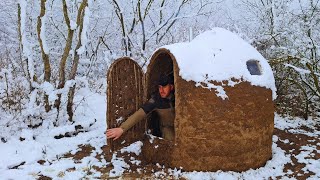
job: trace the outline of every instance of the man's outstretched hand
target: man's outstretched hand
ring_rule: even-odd
[[[113,129],[108,129],[106,133],[107,139],[112,138],[114,139],[112,140],[115,140],[119,138],[123,133],[123,129],[121,128],[111,128]]]

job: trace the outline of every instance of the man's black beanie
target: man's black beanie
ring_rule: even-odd
[[[171,75],[162,75],[164,74],[160,75],[160,77],[157,84],[163,86],[165,86],[169,84],[174,84],[173,76]]]

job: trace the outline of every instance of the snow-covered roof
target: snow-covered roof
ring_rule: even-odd
[[[234,82],[230,78],[241,79],[249,82],[253,85],[269,88],[273,91],[273,99],[276,99],[276,91],[275,82],[272,70],[266,59],[252,46],[241,38],[236,34],[222,28],[215,28],[199,35],[190,42],[172,44],[162,47],[170,51],[174,56],[180,69],[179,75],[184,79],[188,81],[193,80],[197,86],[201,86],[200,82],[205,83],[209,86],[204,88],[213,88],[217,90],[217,95],[225,99],[227,96],[222,87],[213,85],[208,81],[216,81],[221,82],[227,79],[230,87],[238,83]],[[251,75],[247,67],[247,61],[252,60],[258,61],[260,67],[261,75]]]

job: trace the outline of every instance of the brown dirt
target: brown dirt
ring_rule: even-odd
[[[320,150],[318,143],[320,143],[320,137],[310,137],[306,135],[302,134],[292,134],[287,130],[283,130],[275,129],[273,134],[277,136],[279,139],[277,142],[277,146],[284,150],[286,154],[290,154],[291,156],[292,163],[287,163],[284,169],[285,177],[290,177],[298,179],[306,179],[312,175],[312,172],[305,172],[302,170],[306,165],[306,164],[298,162],[294,156],[301,153],[301,146],[313,145],[317,146],[317,150]],[[174,177],[169,175],[169,168],[165,166],[151,163],[147,164],[141,155],[137,156],[131,152],[131,154],[125,153],[121,154],[118,150],[118,157],[120,156],[124,158],[126,163],[130,164],[130,170],[126,170],[121,177],[122,179],[154,179],[154,173],[163,171],[165,173],[156,178],[165,179],[174,179]],[[82,145],[78,147],[81,149],[74,155],[69,154],[71,153],[66,154],[63,158],[68,158],[72,157],[77,162],[81,161],[85,157],[90,155],[94,148],[89,145]],[[116,179],[121,178],[119,177],[115,177],[113,178],[109,177],[109,172],[114,168],[112,164],[110,164],[103,167],[99,167],[93,166],[94,169],[102,173],[101,179]],[[110,162],[113,153],[111,153],[108,147],[104,145],[102,154],[99,154],[95,157],[100,160],[102,155],[106,161]],[[133,164],[129,161],[132,156],[137,160],[142,160],[140,165]],[[315,151],[311,158],[316,160],[320,160],[320,153]],[[46,176],[40,175],[38,179],[43,180],[52,179]],[[301,127],[300,129],[310,130],[307,132],[312,132],[315,130],[305,127]],[[76,168],[71,168],[66,171],[74,171]],[[289,140],[289,143],[285,143],[284,140]],[[320,127],[316,127],[319,131]],[[283,177],[276,177],[280,179]]]
[[[52,178],[46,176],[40,175],[38,179],[39,180],[52,180]]]
[[[90,156],[91,153],[94,149],[95,151],[95,148],[89,145],[79,145],[80,150],[78,151],[73,155],[70,153],[68,153],[63,156],[64,158],[68,158],[72,157],[75,161],[75,162],[79,162],[81,160],[85,157]]]
[[[300,151],[301,146],[313,145],[317,146],[317,149],[320,150],[320,147],[316,145],[318,144],[316,143],[320,143],[320,137],[316,138],[307,136],[308,135],[300,134],[293,134],[287,131],[288,130],[284,130],[274,129],[274,134],[278,136],[279,140],[277,144],[281,149],[285,151],[286,154],[290,154],[291,156],[292,163],[289,163],[285,165],[284,173],[285,171],[287,177],[292,177],[298,179],[306,179],[312,175],[314,175],[314,173],[310,172],[304,172],[302,169],[307,166],[306,165],[305,163],[299,163],[297,159],[293,156],[300,154],[301,150]],[[320,154],[315,151],[313,151],[314,155],[313,157],[309,157],[316,160],[320,160]],[[313,129],[311,129],[307,127],[301,127],[300,129],[308,130],[308,132],[313,132]],[[285,140],[288,139],[290,143],[284,143],[283,141]],[[289,173],[291,170],[292,174]]]
[[[306,167],[306,164],[297,162],[299,161],[293,156],[300,154],[301,150],[300,151],[301,146],[313,145],[317,146],[317,150],[320,150],[320,147],[316,145],[320,142],[320,137],[316,138],[312,137],[302,134],[292,134],[287,130],[283,130],[275,129],[273,134],[277,136],[279,139],[277,142],[277,146],[284,150],[286,154],[290,154],[291,156],[292,163],[287,163],[284,168],[285,177],[290,177],[298,179],[306,179],[315,173],[309,172],[305,173],[302,169]],[[160,166],[155,164],[149,163],[151,164],[143,164],[140,166],[132,165],[130,164],[131,168],[131,172],[126,171],[121,178],[129,179],[134,178],[150,178],[154,177],[154,172],[164,171],[167,175],[161,176],[158,178],[169,179],[173,179],[174,177],[168,175],[168,169],[170,168],[164,167],[158,167]],[[313,151],[314,155],[310,158],[317,160],[320,160],[320,153]],[[311,132],[314,130],[306,127],[301,127],[301,129],[310,130],[307,132]],[[285,139],[289,140],[289,144],[284,142]],[[140,173],[136,170],[140,168]],[[280,179],[282,177],[276,177]],[[138,159],[140,157],[135,157]],[[109,171],[105,172],[108,173],[110,170]]]
[[[47,161],[44,160],[43,160],[36,161],[40,164],[42,165]]]

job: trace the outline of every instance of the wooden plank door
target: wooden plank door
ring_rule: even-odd
[[[143,102],[144,91],[143,90],[143,72],[140,66],[136,62],[129,58],[125,57],[117,60],[112,64],[108,71],[107,76],[107,125],[108,129],[117,127],[131,115],[140,108]],[[118,139],[114,141],[108,138],[107,143],[110,147],[112,151],[117,150],[133,142],[138,140],[142,140],[145,130],[145,119],[137,124],[125,133]]]

